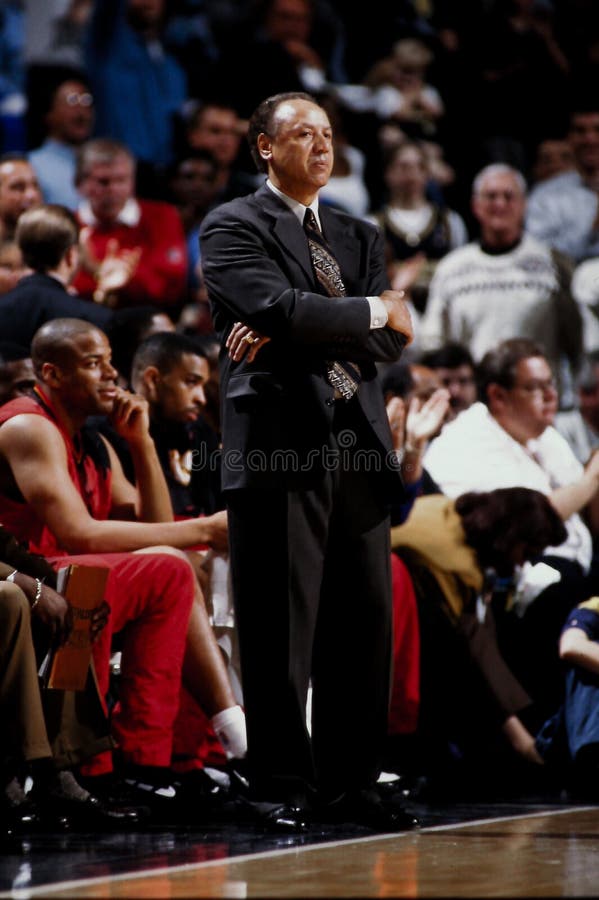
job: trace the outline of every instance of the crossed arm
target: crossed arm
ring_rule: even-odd
[[[261,340],[255,343],[252,358],[269,339],[304,346],[312,353],[321,353],[323,358],[343,358],[355,361],[396,360],[402,348],[413,336],[411,319],[401,290],[388,291],[382,239],[377,233],[367,250],[362,248],[368,270],[363,296],[326,297],[318,293],[293,287],[287,272],[285,260],[278,245],[266,246],[264,234],[233,216],[226,218],[221,214],[204,228],[201,239],[203,272],[210,297],[217,310],[217,328],[229,334],[235,322],[240,323],[231,339],[236,344],[241,341],[237,355],[230,354],[238,362],[250,346],[243,339],[249,331]],[[381,296],[389,317],[388,327],[370,330],[370,311],[365,296]]]

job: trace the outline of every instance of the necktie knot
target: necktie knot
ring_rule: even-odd
[[[307,208],[304,216],[303,225],[305,229],[316,231],[319,235],[321,232],[319,226],[313,211],[309,208]]]

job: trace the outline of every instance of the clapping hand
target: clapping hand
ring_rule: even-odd
[[[450,405],[450,394],[446,388],[437,388],[426,401],[416,396],[412,397],[409,404],[406,419],[406,443],[411,449],[421,450],[428,441],[437,434],[444,422]]]
[[[110,305],[115,293],[129,283],[137,268],[141,255],[141,246],[130,249],[120,249],[117,239],[112,239],[108,241],[104,258],[100,260],[94,253],[91,243],[91,230],[88,226],[81,229],[80,238],[81,265],[95,276],[97,285],[94,295],[95,302]]]

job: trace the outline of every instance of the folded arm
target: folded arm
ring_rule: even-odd
[[[338,357],[358,362],[395,360],[406,343],[412,339],[412,325],[400,291],[385,291],[384,258],[379,266],[378,253],[373,253],[373,269],[364,296],[350,296],[330,298],[318,293],[294,288],[286,272],[284,259],[277,260],[267,248],[259,231],[233,218],[221,218],[209,222],[201,237],[203,274],[215,312],[215,323],[226,341],[235,322],[241,322],[258,336],[305,347],[312,354],[317,354],[323,359]],[[370,329],[370,307],[365,296],[383,296],[389,317],[389,324],[384,328]]]

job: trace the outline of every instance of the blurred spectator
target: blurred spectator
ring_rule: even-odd
[[[333,69],[334,51],[342,35],[341,18],[331,14],[325,16],[318,0],[259,0],[252,5],[250,17],[238,31],[237,39],[224,46],[215,81],[225,96],[232,98],[241,117],[247,119],[264,98],[281,92],[292,91],[306,91],[313,93],[321,91],[328,80],[337,81],[341,72]]]
[[[93,98],[88,84],[76,72],[51,86],[47,108],[42,115],[46,128],[46,136],[40,146],[29,153],[29,159],[35,170],[45,202],[61,204],[75,211],[82,200],[75,185],[76,159],[76,149],[90,138],[94,122]]]
[[[112,352],[112,362],[119,375],[119,381],[122,386],[129,389],[131,384],[131,365],[133,357],[139,344],[147,338],[156,333],[175,330],[175,325],[166,312],[161,311],[153,307],[132,307],[115,310],[107,330]]]
[[[584,802],[596,803],[598,798],[596,775],[599,762],[599,723],[597,718],[599,693],[598,666],[597,662],[599,651],[599,597],[593,597],[582,602],[570,613],[560,636],[559,651],[565,673],[565,695],[562,707],[547,723],[537,738],[537,745],[551,760],[553,765],[560,765],[568,774],[569,794],[571,799],[578,798]]]
[[[427,71],[433,60],[433,53],[424,41],[417,38],[405,38],[395,43],[390,54],[376,62],[360,84],[335,85],[334,92],[345,105],[357,112],[373,112],[382,120],[392,120],[399,123],[408,136],[415,138],[432,138],[437,132],[437,125],[445,110],[442,98],[438,90],[426,80]]]
[[[599,102],[592,96],[588,104],[584,99],[572,107],[568,136],[576,164],[576,171],[564,172],[537,185],[531,190],[526,219],[526,228],[529,233],[568,255],[576,262],[599,255]]]
[[[420,363],[434,371],[438,377],[441,385],[448,390],[450,399],[449,404],[448,419],[453,419],[462,411],[469,408],[477,399],[475,364],[469,351],[460,344],[448,343],[437,349],[423,354],[420,358]]]
[[[36,383],[36,379],[31,358],[30,348],[3,340],[0,343],[0,405],[18,397],[30,395]]]
[[[402,454],[402,476],[406,484],[407,500],[392,510],[392,524],[398,524],[407,518],[417,495],[422,494],[438,493],[440,489],[423,465],[422,459],[429,442],[435,438],[447,417],[449,409],[449,398],[446,391],[442,388],[433,371],[423,366],[412,365],[402,360],[389,365],[382,378],[381,383],[395,449]],[[413,412],[413,418],[420,418],[415,414],[432,409],[433,428],[427,432],[426,437],[418,446],[414,440],[413,430],[414,422],[408,422],[410,408]]]
[[[83,45],[85,29],[93,8],[93,0],[27,0],[25,19],[25,58],[28,69],[56,65],[68,66],[82,69],[84,65]]]
[[[407,131],[417,137],[433,136],[437,131],[436,123],[444,115],[444,105],[439,91],[427,81],[427,74],[433,60],[433,53],[424,41],[414,38],[405,38],[395,43],[391,55],[377,63],[366,76],[364,83],[374,91],[376,112],[383,119],[393,118],[400,122]]]
[[[226,36],[235,26],[241,16],[241,9],[236,10],[226,9],[232,5],[224,0],[176,0],[168,4],[168,14],[163,33],[164,46],[176,59],[186,73],[189,97],[203,97],[207,86],[212,83],[213,67],[220,57]],[[225,20],[224,30],[219,30],[221,18]],[[244,4],[233,4],[243,8]],[[219,17],[221,10],[224,15]]]
[[[508,162],[526,172],[537,141],[552,128],[560,127],[567,114],[565,102],[570,64],[560,45],[555,31],[550,4],[529,0],[496,0],[476,35],[480,87],[474,86],[475,115],[486,147],[487,159]]]
[[[569,141],[564,138],[547,137],[539,142],[536,149],[532,167],[532,179],[535,184],[566,172],[574,171],[576,167],[575,158]]]
[[[417,254],[424,254],[425,262],[416,281],[412,287],[412,299],[416,308],[422,313],[426,307],[429,285],[438,261],[449,251],[466,243],[468,236],[464,222],[458,213],[442,204],[431,201],[427,194],[430,175],[426,151],[420,143],[407,140],[399,144],[391,153],[384,171],[384,178],[387,189],[387,202],[373,218],[381,226],[386,242],[388,263],[391,281],[395,271],[401,263]]]
[[[233,105],[223,100],[211,100],[195,105],[186,120],[185,136],[188,147],[194,150],[204,150],[210,152],[216,161],[218,167],[216,185],[219,201],[224,202],[235,197],[254,191],[258,183],[255,174],[251,175],[238,165],[244,144],[243,140],[247,124],[240,118]]]
[[[490,164],[474,178],[472,190],[472,208],[480,227],[480,239],[448,253],[439,263],[430,285],[428,305],[421,323],[419,341],[422,350],[436,349],[450,340],[467,346],[476,362],[500,340],[515,337],[526,337],[540,342],[558,380],[561,404],[567,407],[571,402],[571,383],[582,353],[582,316],[571,294],[572,267],[566,258],[524,231],[524,218],[526,206],[526,184],[520,172],[504,164]]]
[[[535,718],[534,698],[524,689],[506,661],[498,638],[506,613],[494,592],[501,582],[508,581],[525,561],[535,559],[547,544],[557,544],[565,538],[565,527],[547,498],[535,490],[515,487],[465,493],[454,500],[441,495],[418,498],[406,523],[392,529],[392,546],[405,562],[416,589],[421,639],[421,705],[419,723],[420,750],[428,758],[423,771],[434,771],[442,759],[467,760],[466,765],[483,769],[488,765],[488,749],[497,747],[500,729],[518,754],[537,764],[543,762],[534,747],[534,738],[525,723]],[[447,676],[439,680],[440,670]]]
[[[16,239],[29,273],[22,277],[13,289],[4,294],[0,299],[0,333],[4,339],[28,347],[37,329],[48,320],[63,317],[76,317],[93,323],[104,330],[111,317],[111,311],[73,296],[68,290],[79,260],[78,235],[78,226],[73,213],[61,206],[41,204],[23,213],[17,226]]]
[[[413,385],[412,395],[422,399],[428,399],[441,385],[440,379],[433,369],[423,364],[412,362],[408,362]]]
[[[30,271],[25,264],[23,260],[21,251],[15,240],[5,240],[0,243],[0,295],[4,294],[14,288],[19,280]]]
[[[333,130],[333,141],[334,159],[332,172],[328,182],[319,193],[320,201],[359,217],[365,217],[370,208],[370,197],[365,178],[365,156],[362,150],[350,143],[344,120],[344,111],[333,97],[325,95],[322,99],[323,108],[327,111]]]
[[[81,296],[115,307],[152,304],[176,309],[185,299],[187,268],[187,257],[185,237],[180,217],[174,206],[167,203],[135,198],[135,160],[127,148],[118,142],[106,139],[95,139],[84,144],[78,150],[76,182],[83,200],[77,212],[82,229],[81,239],[83,247],[81,267],[72,285]],[[117,279],[110,285],[106,270],[111,260],[120,265]]]
[[[26,210],[41,203],[43,199],[34,169],[24,155],[10,153],[0,156],[0,240],[9,240],[14,238],[16,226],[20,215]]]
[[[180,157],[173,165],[167,178],[167,184],[170,192],[169,199],[177,209],[180,215],[186,237],[188,266],[187,287],[187,300],[192,303],[197,301],[201,283],[199,231],[200,224],[208,210],[217,202],[218,190],[217,184],[219,168],[215,158],[211,151],[198,149],[182,153]]]
[[[0,152],[23,152],[26,147],[26,133],[25,116],[27,105],[24,52],[25,48],[25,4],[20,0],[5,0],[0,6]]]
[[[576,406],[572,409],[558,413],[556,417],[556,428],[568,442],[575,455],[582,464],[586,465],[592,453],[599,445],[599,349],[585,356],[576,380]]]
[[[589,352],[599,349],[599,258],[590,258],[581,262],[575,267],[572,277],[572,293],[580,308],[583,318],[583,334],[585,351]]]
[[[86,36],[85,60],[96,103],[96,135],[123,141],[150,177],[161,172],[172,160],[174,155],[175,123],[187,98],[187,87],[185,75],[175,58],[166,52],[163,43],[163,30],[166,13],[166,0],[95,0]]]

